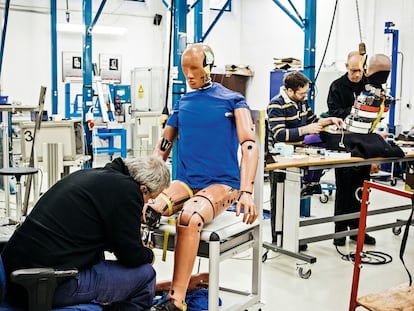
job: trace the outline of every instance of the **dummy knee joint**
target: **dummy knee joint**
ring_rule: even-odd
[[[199,231],[203,228],[204,222],[203,218],[196,211],[192,211],[186,212],[184,209],[180,214],[178,218],[178,226],[183,226],[195,228]]]

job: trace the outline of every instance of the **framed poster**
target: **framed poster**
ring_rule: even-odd
[[[121,83],[122,65],[122,56],[118,54],[105,54],[101,53],[103,54],[99,54],[99,71],[102,81],[109,81],[113,83]]]
[[[82,80],[83,76],[82,67],[82,52],[64,52],[66,51],[62,52],[62,80],[63,82],[67,82],[73,80]]]

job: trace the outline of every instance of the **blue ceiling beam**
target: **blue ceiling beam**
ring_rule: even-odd
[[[1,79],[2,67],[3,60],[5,45],[5,41],[7,30],[8,19],[10,3],[10,0],[6,0],[4,10],[4,15],[2,31],[1,43],[0,54],[0,77]]]
[[[52,86],[51,90],[52,108],[52,115],[58,114],[58,76],[57,53],[58,55],[57,48],[57,32],[56,28],[57,20],[57,0],[50,0],[50,7],[51,39],[51,82]]]

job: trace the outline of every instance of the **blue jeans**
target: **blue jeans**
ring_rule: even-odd
[[[66,306],[84,303],[91,303],[108,304],[115,303],[120,309],[125,311],[134,310],[138,311],[145,310],[151,306],[152,300],[155,295],[156,273],[151,264],[146,264],[134,268],[122,266],[115,261],[102,261],[88,269],[80,271],[76,277],[62,283],[55,290],[53,306]]]

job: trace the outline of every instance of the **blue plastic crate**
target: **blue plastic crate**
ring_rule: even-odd
[[[8,96],[0,96],[0,104],[7,104],[8,102]]]

